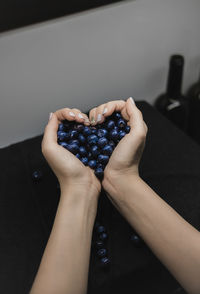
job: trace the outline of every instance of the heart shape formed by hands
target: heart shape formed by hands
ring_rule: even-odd
[[[119,142],[126,134],[130,132],[130,128],[127,124],[127,121],[122,117],[121,113],[117,112],[113,112],[111,116],[107,117],[103,123],[95,126],[86,126],[83,124],[73,121],[64,120],[59,125],[57,133],[57,140],[58,144],[62,146],[75,155],[84,165],[88,166],[93,169],[95,174],[98,179],[102,180],[105,168],[107,164],[112,153]]]

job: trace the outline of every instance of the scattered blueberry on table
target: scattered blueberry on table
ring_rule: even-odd
[[[57,133],[57,141],[59,145],[60,145],[75,155],[84,165],[88,166],[93,169],[96,176],[98,178],[101,180],[103,179],[104,170],[107,164],[112,153],[117,145],[124,136],[130,132],[130,126],[128,126],[126,121],[119,112],[114,112],[113,114],[105,119],[104,123],[95,125],[91,127],[74,121],[63,120],[59,125]]]

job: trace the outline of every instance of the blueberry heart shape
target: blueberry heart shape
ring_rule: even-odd
[[[88,166],[93,169],[95,174],[98,179],[102,180],[105,168],[113,151],[119,142],[126,134],[130,132],[130,128],[127,124],[127,121],[123,118],[119,112],[113,112],[112,116],[107,117],[103,123],[95,126],[86,126],[83,124],[73,121],[64,120],[59,125],[57,133],[57,140],[58,144],[65,148],[76,156],[84,165]]]

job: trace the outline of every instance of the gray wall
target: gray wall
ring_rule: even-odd
[[[200,0],[138,0],[128,1],[51,21],[2,34],[0,36],[0,132],[1,136],[0,145],[2,147],[42,133],[47,122],[49,112],[65,107],[76,107],[86,111],[94,106],[113,99],[125,99],[132,95],[137,100],[146,100],[150,103],[154,102],[155,97],[165,89],[169,55],[176,53],[184,54],[186,61],[183,90],[184,92],[197,78],[200,67]]]

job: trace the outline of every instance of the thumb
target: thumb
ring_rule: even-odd
[[[131,128],[130,133],[132,135],[136,133],[139,134],[144,132],[144,124],[142,112],[138,109],[132,97],[131,97],[127,99],[127,106],[126,111],[129,117],[129,123]]]
[[[49,115],[49,119],[48,123],[45,128],[44,133],[42,145],[43,147],[47,147],[51,146],[55,144],[57,145],[57,133],[59,122],[56,115],[54,113],[50,113]]]

